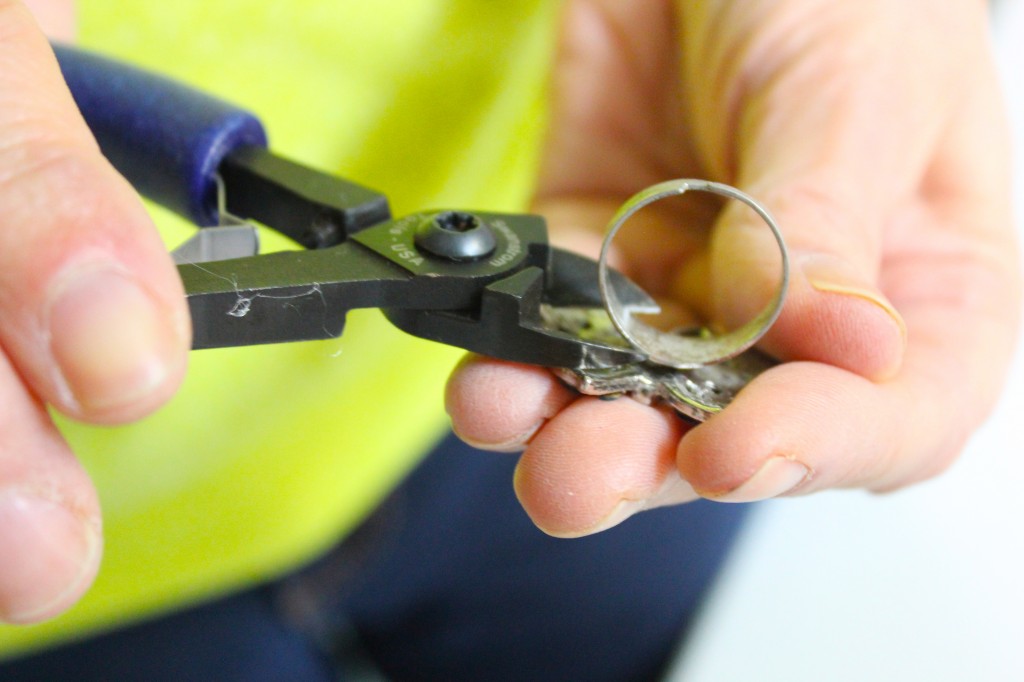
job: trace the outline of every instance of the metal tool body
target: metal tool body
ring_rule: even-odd
[[[725,367],[688,374],[656,367],[611,326],[598,285],[598,262],[549,246],[542,217],[444,210],[392,219],[385,197],[380,193],[279,157],[267,149],[263,127],[254,115],[162,77],[76,49],[54,47],[70,89],[105,154],[140,192],[202,225],[218,225],[220,212],[261,223],[282,233],[307,249],[179,265],[193,321],[194,349],[328,338],[341,335],[347,310],[376,306],[397,327],[409,333],[503,359],[552,367],[584,393],[632,394],[645,401],[662,398],[693,419],[701,420],[721,408],[755,371]],[[619,273],[606,273],[623,308],[648,309],[654,305],[646,293]],[[587,328],[576,323],[581,316],[596,321]],[[211,251],[208,243],[191,253]]]
[[[340,244],[309,251],[289,251],[230,260],[179,265],[193,319],[194,349],[328,338],[341,335],[347,310],[377,306],[394,325],[412,334],[508,360],[563,367],[611,366],[635,361],[641,357],[631,348],[584,340],[546,324],[539,314],[541,304],[597,305],[592,290],[553,286],[552,270],[570,268],[596,277],[596,263],[548,246],[543,220],[535,216],[457,212],[458,216],[477,220],[479,229],[494,236],[495,247],[485,257],[458,260],[445,253],[435,253],[417,244],[417,236],[440,229],[437,224],[453,212],[417,214],[367,227]],[[645,296],[633,286],[634,296]]]

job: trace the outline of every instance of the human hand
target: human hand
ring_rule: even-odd
[[[102,543],[99,505],[91,482],[53,424],[47,406],[73,418],[97,424],[118,424],[146,415],[171,395],[182,377],[191,336],[188,315],[179,278],[153,226],[134,192],[103,158],[70,97],[43,32],[24,4],[0,1],[0,214],[0,509],[0,621],[24,623],[47,618],[71,606],[91,584],[99,564]],[[66,39],[74,21],[72,2],[44,1],[29,4],[58,36]]]
[[[735,184],[768,206],[785,233],[795,268],[783,315],[760,345],[785,363],[754,380],[725,411],[692,429],[667,410],[624,399],[609,402],[573,394],[543,370],[473,357],[456,369],[446,398],[455,430],[467,441],[489,449],[524,449],[515,477],[516,494],[537,525],[555,536],[577,536],[606,529],[642,509],[704,497],[733,503],[846,486],[886,491],[935,475],[951,463],[998,396],[1021,311],[1009,196],[1008,136],[988,47],[986,7],[975,0],[917,0],[838,3],[827,0],[775,0],[625,3],[577,0],[568,5],[553,88],[553,119],[536,209],[548,217],[556,240],[592,247],[616,207],[634,191],[672,177],[698,177]],[[618,244],[619,267],[659,298],[731,326],[745,321],[764,305],[777,280],[777,252],[767,229],[757,219],[727,210],[706,235],[688,228],[707,208],[697,203],[656,205],[630,222]]]

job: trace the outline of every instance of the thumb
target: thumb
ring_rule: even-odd
[[[781,178],[751,182],[746,191],[759,198],[775,217],[786,240],[790,258],[790,284],[782,314],[761,343],[765,350],[783,360],[809,360],[827,363],[878,381],[898,372],[906,343],[905,322],[879,286],[878,221],[858,211],[859,201],[819,179]],[[780,254],[775,240],[759,217],[746,208],[730,206],[717,224],[711,245],[709,277],[713,314],[726,328],[735,328],[756,316],[780,285]]]
[[[35,396],[73,418],[96,423],[120,423],[137,419],[154,410],[174,392],[184,371],[190,337],[189,320],[179,277],[137,195],[104,159],[69,95],[52,51],[22,6],[0,4],[6,40],[0,41],[0,60],[12,68],[0,71],[0,97],[18,104],[0,112],[0,202],[4,209],[0,245],[0,345]]]
[[[22,3],[0,1],[0,201],[0,621],[25,623],[46,619],[66,609],[80,597],[95,577],[102,552],[100,512],[96,491],[51,420],[47,404],[72,417],[95,423],[119,423],[142,417],[170,396],[183,374],[190,339],[188,314],[179,278],[137,196],[99,152],[62,81],[56,60],[42,33]]]
[[[735,183],[763,203],[777,220],[789,247],[792,261],[791,288],[781,317],[762,345],[781,359],[822,361],[876,380],[892,376],[900,367],[907,338],[903,319],[887,298],[881,276],[883,250],[900,220],[920,210],[916,197],[934,145],[945,122],[934,112],[946,110],[939,98],[948,96],[942,87],[929,87],[941,69],[919,60],[903,68],[893,69],[890,56],[872,48],[878,28],[851,21],[848,26],[828,26],[827,38],[805,38],[800,50],[791,50],[790,64],[783,59],[770,66],[758,65],[759,73],[743,79],[735,141]],[[753,318],[773,294],[780,278],[778,248],[760,218],[740,205],[727,207],[717,222],[710,246],[708,268],[712,312],[725,326],[735,326]],[[694,279],[684,273],[677,286]]]

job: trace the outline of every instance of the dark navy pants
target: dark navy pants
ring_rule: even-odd
[[[147,681],[217,680],[223,682],[316,681],[366,679],[352,668],[367,660],[390,680],[616,682],[657,679],[687,630],[699,602],[737,533],[745,507],[702,502],[644,513],[607,532],[576,540],[555,540],[536,530],[517,504],[510,483],[515,456],[477,452],[449,436],[355,534],[316,563],[280,581],[112,633],[0,665],[0,680]]]

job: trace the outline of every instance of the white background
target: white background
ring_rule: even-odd
[[[1019,351],[1000,407],[952,470],[936,480],[896,494],[880,496],[854,492],[832,492],[801,499],[776,501],[762,505],[710,600],[677,670],[669,677],[675,682],[729,682],[735,680],[784,680],[788,682],[902,681],[953,682],[1024,681],[1024,352]],[[1015,127],[1018,167],[1024,170],[1024,3],[1014,0],[1001,4],[995,24],[998,54]],[[1015,181],[1019,217],[1024,215],[1024,172]],[[1018,218],[1018,229],[1024,239],[1024,221]]]

